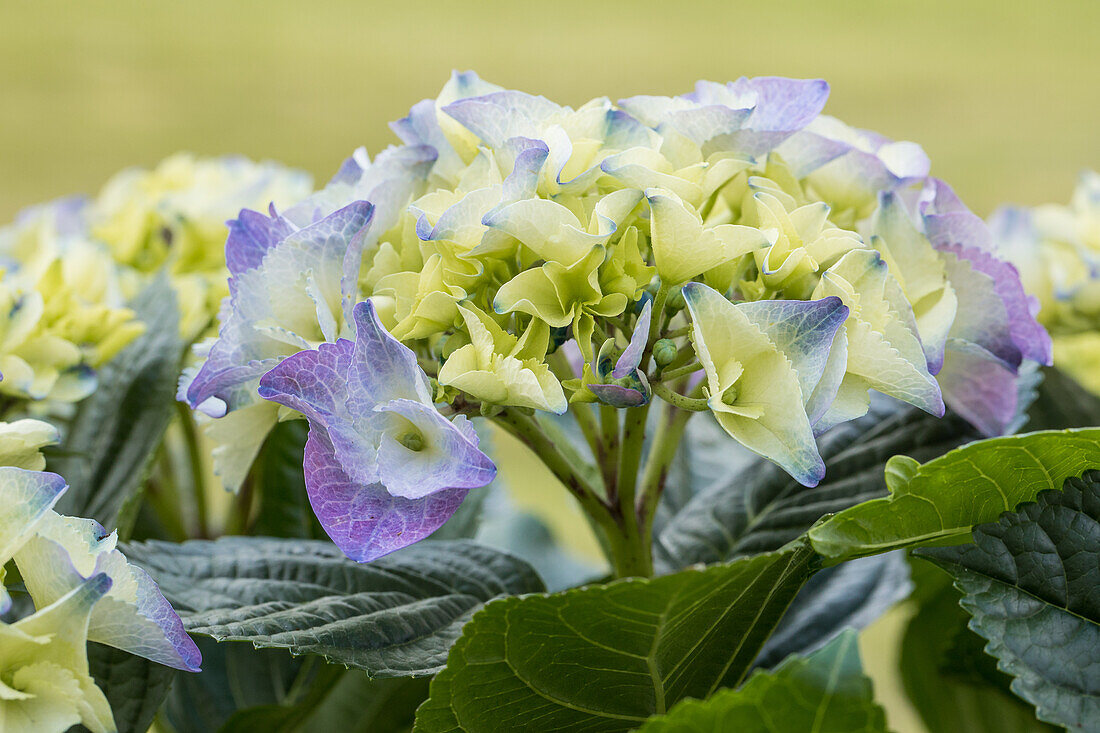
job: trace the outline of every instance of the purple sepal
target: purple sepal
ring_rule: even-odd
[[[975,270],[985,274],[993,280],[995,292],[1004,305],[1008,318],[1007,328],[1018,355],[1014,358],[1006,358],[1000,351],[995,354],[1016,366],[1024,358],[1049,366],[1053,363],[1053,350],[1051,337],[1035,318],[1039,308],[1038,299],[1025,293],[1018,270],[1012,264],[998,258],[991,253],[975,247],[947,244],[936,247],[941,251],[952,253],[961,260],[968,261]],[[963,311],[957,318],[965,318],[969,315]]]
[[[426,538],[445,523],[456,511],[468,492],[464,489],[448,489],[420,499],[406,499],[391,495],[381,483],[361,484],[351,480],[336,459],[334,449],[323,429],[311,425],[305,449],[304,470],[306,489],[310,503],[321,525],[339,549],[351,559],[360,562],[368,562]]]
[[[320,521],[338,545],[354,560],[369,560],[424,538],[454,512],[467,490],[487,485],[496,475],[495,465],[478,447],[478,435],[463,415],[448,421],[433,405],[429,384],[412,351],[391,336],[381,324],[369,300],[355,306],[356,342],[341,339],[288,357],[260,379],[259,396],[303,412],[310,424],[310,449],[306,449],[307,488]]]
[[[187,403],[197,410],[201,406],[212,414],[222,414],[254,398],[250,384],[295,350],[295,343],[301,348],[309,347],[307,337],[284,328],[280,338],[273,338],[266,327],[287,320],[279,315],[291,307],[300,307],[305,312],[321,314],[316,293],[310,292],[310,282],[340,284],[340,296],[346,310],[354,295],[362,249],[374,215],[374,207],[366,201],[357,201],[308,226],[294,232],[268,250],[258,266],[244,271],[229,280],[230,298],[223,304],[219,334],[202,365],[186,390]],[[315,322],[318,330],[337,330],[336,314],[328,313],[325,323]],[[302,273],[312,273],[313,280],[297,282]],[[326,298],[336,293],[325,293]]]
[[[258,267],[267,251],[291,234],[296,228],[289,221],[278,215],[273,202],[269,207],[270,216],[248,209],[242,209],[236,219],[227,222],[229,232],[225,247],[226,263],[232,278],[245,271]]]
[[[626,377],[637,369],[639,365],[648,341],[652,312],[652,301],[647,300],[638,318],[628,346],[618,360],[612,372],[612,376],[618,380]]]
[[[598,399],[602,403],[619,408],[637,407],[647,404],[650,398],[648,384],[644,376],[639,374],[639,380],[643,388],[641,389],[615,384],[591,384],[587,387]]]
[[[949,340],[943,367],[937,377],[941,387],[946,405],[985,435],[990,437],[1004,434],[1013,424],[1017,416],[1018,391],[1017,384],[1017,370],[975,344]]]

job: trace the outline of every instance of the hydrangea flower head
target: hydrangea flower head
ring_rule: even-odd
[[[825,82],[767,77],[720,84],[704,82],[680,97],[599,98],[574,109],[534,95],[506,90],[466,73],[454,75],[436,99],[422,101],[392,127],[404,143],[371,160],[358,151],[325,189],[280,215],[243,212],[231,229],[232,295],[206,362],[182,392],[189,402],[229,422],[259,408],[258,397],[279,403],[285,418],[299,412],[312,423],[307,461],[313,503],[327,530],[348,553],[363,560],[426,535],[492,474],[464,417],[508,415],[513,424],[535,412],[559,413],[596,403],[637,416],[660,397],[674,409],[710,411],[731,438],[779,464],[808,486],[824,475],[814,435],[867,412],[870,391],[882,392],[938,416],[950,407],[990,434],[1009,429],[1017,410],[1015,384],[1024,361],[1049,361],[1049,346],[1014,271],[992,249],[989,231],[943,184],[929,177],[929,159],[915,143],[898,142],[821,115],[829,91]],[[375,205],[374,217],[360,243],[349,234],[303,237],[311,224],[362,201]],[[277,266],[284,248],[296,250],[293,267]]]

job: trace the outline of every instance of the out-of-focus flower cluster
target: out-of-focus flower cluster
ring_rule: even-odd
[[[403,142],[371,159],[358,150],[323,190],[284,211],[244,212],[231,226],[225,254],[232,277],[218,336],[200,347],[206,360],[181,383],[181,398],[215,418],[214,434],[228,441],[221,470],[231,484],[241,480],[268,428],[289,409],[311,420],[306,483],[320,520],[347,554],[365,560],[422,538],[448,518],[467,489],[485,484],[494,474],[464,416],[511,410],[564,413],[572,403],[600,402],[615,408],[637,408],[657,395],[681,405],[705,403],[728,434],[812,486],[825,474],[814,434],[866,413],[872,389],[940,415],[946,403],[989,435],[1005,431],[1016,417],[1017,377],[1025,360],[1050,363],[1050,345],[1014,270],[997,255],[988,230],[941,181],[929,177],[929,160],[914,143],[895,142],[820,114],[829,90],[824,82],[761,77],[722,84],[703,82],[684,96],[594,100],[576,109],[492,85],[468,73],[454,75],[436,99],[421,102],[391,127]]]
[[[181,154],[165,160],[153,170],[126,170],[111,180],[96,199],[68,198],[27,209],[0,233],[0,391],[10,398],[43,402],[35,407],[49,413],[58,405],[80,401],[96,388],[96,370],[142,333],[144,327],[124,305],[151,281],[153,274],[166,268],[179,295],[182,334],[190,341],[211,325],[227,289],[224,250],[228,221],[243,208],[300,200],[312,190],[309,176],[271,163],[256,164],[242,158],[199,159]]]
[[[57,440],[51,426],[31,419],[13,423],[0,423],[0,566],[0,672],[0,718],[4,730],[14,733],[58,733],[80,723],[96,733],[115,730],[111,707],[89,673],[86,645],[90,639],[181,670],[197,671],[202,657],[178,617],[145,571],[131,565],[116,547],[117,537],[92,520],[58,514],[52,508],[68,488],[59,475],[39,471],[45,463],[38,449]],[[5,567],[12,559],[33,607],[20,615],[4,583]]]
[[[1057,364],[1070,372],[1093,391],[1100,393],[1100,173],[1084,172],[1068,205],[1049,204],[1029,209],[1017,207],[1003,207],[990,216],[989,225],[1002,252],[1018,269],[1027,291],[1039,299],[1038,320],[1052,333]]]
[[[129,169],[118,174],[107,183],[87,211],[91,238],[106,245],[116,262],[122,264],[125,295],[132,298],[151,274],[166,268],[181,304],[181,333],[190,340],[202,333],[212,322],[227,291],[224,252],[228,220],[235,218],[242,208],[263,208],[273,203],[280,206],[300,200],[313,190],[309,175],[271,162],[255,163],[243,157],[199,158],[189,154],[178,154],[162,161],[154,169]]]
[[[84,201],[69,198],[23,211],[13,224],[0,230],[0,371],[0,393],[11,399],[72,403],[84,398],[96,388],[96,370],[141,333],[144,327],[124,305],[118,270],[104,248],[87,238]]]

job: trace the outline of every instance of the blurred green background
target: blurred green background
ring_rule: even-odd
[[[372,154],[394,140],[385,123],[401,116],[414,101],[435,95],[452,68],[475,70],[491,81],[575,105],[596,96],[684,93],[699,78],[718,80],[763,74],[826,78],[834,89],[826,110],[850,123],[921,143],[932,157],[934,173],[948,180],[975,210],[985,215],[1000,202],[1065,202],[1082,167],[1100,167],[1100,1],[927,0],[719,2],[556,0],[538,3],[498,0],[383,3],[193,0],[182,2],[8,0],[0,4],[0,222],[28,204],[75,192],[95,192],[110,175],[128,165],[150,165],[178,150],[279,159],[326,180],[354,147],[365,144]],[[521,503],[543,515],[582,552],[595,550],[585,524],[530,456],[513,446],[502,468],[510,484],[522,488]],[[900,609],[863,635],[864,657],[895,731],[921,731],[890,670],[905,611]]]
[[[934,172],[949,181],[980,214],[1004,200],[1028,204],[1066,200],[1080,167],[1100,165],[1100,65],[1097,61],[1100,4],[1094,0],[931,0],[654,2],[650,0],[557,0],[531,3],[514,0],[438,0],[391,3],[314,0],[139,2],[132,0],[9,0],[0,3],[0,215],[3,221],[24,205],[71,192],[96,190],[109,175],[126,165],[150,164],[181,148],[204,154],[236,152],[304,167],[325,181],[355,145],[375,151],[393,140],[386,125],[422,97],[434,96],[452,68],[475,69],[486,79],[576,105],[596,95],[686,92],[697,78],[720,80],[763,74],[826,78],[834,89],[827,110],[853,124],[922,143],[932,157]]]

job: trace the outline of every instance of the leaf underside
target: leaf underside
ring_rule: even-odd
[[[180,544],[160,542],[134,543],[126,549],[127,554],[150,573],[183,618],[187,630],[222,640],[248,641],[259,647],[283,647],[295,654],[310,653],[384,677],[431,674],[443,666],[450,647],[471,615],[496,596],[544,591],[543,583],[527,564],[507,554],[467,541],[426,541],[366,564],[353,563],[329,542],[253,537],[228,537],[213,541],[191,541]]]
[[[1100,730],[1100,471],[1094,470],[1066,481],[1063,490],[1042,491],[1035,502],[1024,503],[1016,511],[1004,514],[997,522],[975,527],[973,544],[954,547],[925,549],[917,552],[951,573],[964,596],[960,603],[973,616],[969,626],[987,641],[986,650],[1000,661],[998,667],[1013,677],[1012,690],[1036,707],[1038,718],[1076,730]]]

